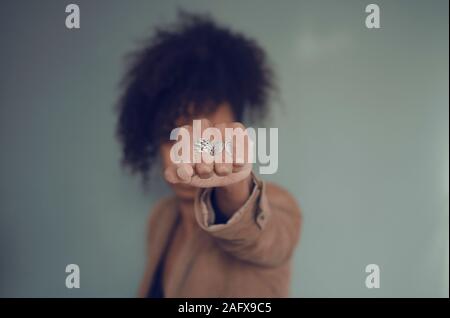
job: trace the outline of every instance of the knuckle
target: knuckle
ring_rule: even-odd
[[[212,172],[213,166],[208,164],[202,163],[198,164],[197,163],[196,168],[197,172],[201,174],[206,174]]]
[[[221,175],[227,174],[231,172],[232,168],[233,167],[229,164],[217,164],[215,167],[217,173]]]

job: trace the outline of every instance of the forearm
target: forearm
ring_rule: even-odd
[[[217,212],[221,213],[225,219],[231,218],[235,212],[241,208],[248,199],[251,193],[253,185],[252,180],[250,176],[245,179],[234,184],[227,186],[221,187],[217,187],[214,189],[212,198],[214,207],[218,210]]]
[[[233,211],[231,217],[226,219],[213,202],[214,193],[213,189],[205,189],[199,192],[196,199],[195,210],[200,227],[217,239],[218,246],[228,253],[240,259],[264,266],[276,266],[288,260],[298,240],[301,220],[300,211],[294,199],[285,191],[277,187],[272,187],[268,190],[262,181],[255,177],[251,180],[253,186],[249,197],[237,210]]]

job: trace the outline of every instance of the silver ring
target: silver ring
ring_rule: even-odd
[[[199,138],[194,144],[194,148],[195,152],[199,153],[203,153],[205,152],[210,154],[214,152],[213,148],[214,148],[213,144],[208,140],[203,138]]]
[[[222,152],[224,148],[224,144],[220,141],[216,142],[214,142],[213,145],[212,151],[213,155],[218,154]]]
[[[232,155],[232,144],[231,140],[226,140],[225,143],[221,142],[222,141],[212,142],[211,141],[203,138],[199,138],[194,144],[194,151],[198,153],[209,153],[212,157],[213,155],[221,153],[225,148],[225,150],[228,154]]]
[[[221,153],[224,149],[228,154],[232,155],[232,149],[233,151],[232,143],[231,141],[227,139],[225,142],[219,141],[210,143],[212,144],[212,149],[211,154],[213,155]]]
[[[233,149],[233,145],[231,140],[227,139],[225,142],[224,147],[226,152],[230,155],[232,155]]]

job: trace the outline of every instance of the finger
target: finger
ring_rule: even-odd
[[[181,164],[179,164],[176,170],[176,173],[181,182],[186,183],[190,183],[192,177],[194,173],[193,167],[191,164],[183,163]]]
[[[204,179],[209,178],[213,175],[214,165],[213,159],[210,153],[211,149],[210,148],[212,145],[210,141],[210,136],[206,135],[204,131],[211,127],[211,122],[207,119],[200,119],[201,131],[201,135],[199,140],[195,140],[194,142],[196,145],[205,144],[205,147],[193,147],[196,148],[194,155],[195,157],[195,172],[200,178]]]
[[[186,125],[179,128],[186,130],[188,138],[181,139],[181,142],[186,143],[182,145],[182,151],[187,151],[186,153],[182,153],[181,156],[182,157],[181,161],[173,162],[164,172],[164,176],[166,180],[170,183],[189,183],[194,173],[194,169],[193,157],[191,149],[192,141],[192,126]]]
[[[192,126],[188,125],[184,125],[186,126],[182,126],[182,128],[186,129],[189,136],[189,139],[182,141],[187,143],[184,145],[183,145],[185,150],[186,149],[188,152],[188,156],[187,156],[189,160],[182,163],[190,164],[193,168],[194,164],[194,154],[192,153],[193,137],[193,130]]]
[[[186,164],[182,163],[183,164],[175,164],[170,166],[165,169],[164,173],[164,177],[168,182],[173,184],[182,183],[190,183],[191,179],[194,174],[193,168],[190,164]]]
[[[249,161],[249,138],[245,128],[241,123],[235,122],[229,125],[230,128],[233,129],[233,134],[230,140],[232,144],[233,167],[233,171],[238,171],[242,169]]]
[[[213,163],[214,158],[208,153],[203,151],[202,156],[202,162],[200,163],[195,164],[195,171],[198,176],[203,179],[211,177],[213,173],[214,169],[214,161]]]
[[[233,171],[233,165],[228,163],[219,163],[215,162],[214,166],[214,170],[218,176],[226,176],[232,173]]]
[[[167,182],[174,184],[181,183],[182,181],[178,175],[177,171],[179,167],[179,165],[177,164],[173,164],[166,168],[164,172],[164,177]]]
[[[216,148],[215,156],[214,169],[217,175],[221,176],[225,176],[231,174],[233,170],[233,163],[232,154],[227,151],[226,147],[225,128],[228,126],[225,124],[218,124],[214,126],[219,130],[221,136],[220,145]]]

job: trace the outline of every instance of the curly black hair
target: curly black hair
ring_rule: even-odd
[[[266,114],[270,97],[275,88],[273,81],[273,72],[269,65],[264,51],[254,40],[215,23],[209,15],[190,14],[183,11],[178,13],[178,23],[157,29],[153,36],[145,43],[144,47],[132,53],[130,66],[122,82],[123,92],[117,108],[118,113],[117,136],[122,146],[123,154],[122,163],[134,173],[141,173],[145,179],[162,140],[168,140],[168,136],[178,118],[192,117],[201,114],[208,114],[214,111],[220,103],[227,102],[231,105],[233,113],[237,121],[243,121],[245,116],[262,118]]]

